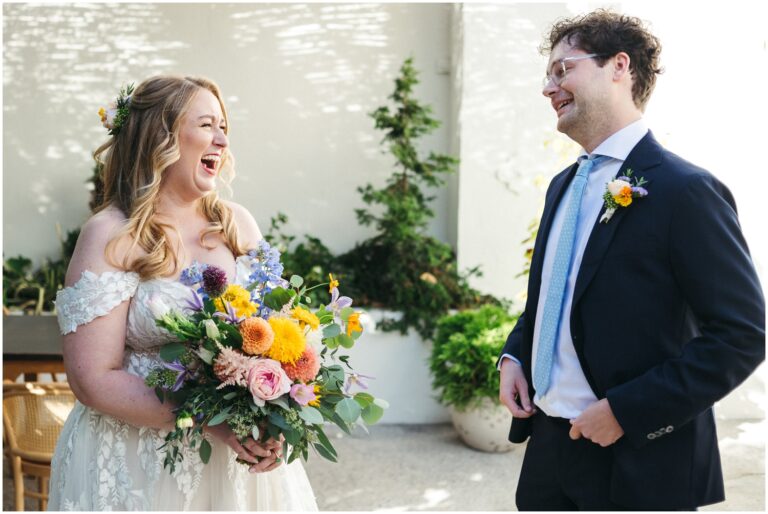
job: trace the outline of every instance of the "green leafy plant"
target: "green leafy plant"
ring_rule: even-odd
[[[379,107],[371,113],[376,129],[385,132],[381,143],[394,158],[395,168],[383,187],[377,189],[371,184],[358,188],[367,207],[355,210],[360,225],[373,227],[377,232],[374,236],[358,244],[347,253],[334,257],[318,239],[307,237],[307,242],[290,249],[294,238],[273,235],[273,240],[282,239],[286,271],[310,277],[313,271],[320,274],[337,273],[347,292],[363,305],[390,309],[402,313],[402,317],[386,319],[379,324],[383,330],[398,330],[403,333],[412,327],[428,340],[433,336],[437,319],[452,309],[463,309],[487,303],[500,304],[499,300],[473,289],[468,282],[469,277],[482,275],[477,267],[462,272],[458,270],[455,253],[451,246],[427,235],[427,227],[434,214],[430,204],[435,197],[427,194],[428,189],[444,186],[446,175],[455,172],[458,161],[452,156],[430,152],[425,157],[418,149],[419,139],[437,129],[441,123],[432,116],[431,108],[419,102],[414,95],[414,89],[418,82],[417,73],[410,58],[404,62],[396,79],[394,91],[389,97],[395,105]],[[309,265],[315,265],[317,270],[305,269]]]
[[[478,309],[468,310],[442,317],[438,322],[432,352],[430,358],[430,370],[433,377],[432,387],[439,392],[439,401],[443,404],[462,410],[478,404],[487,397],[498,404],[499,374],[496,368],[496,362],[508,335],[514,327],[518,316],[509,314],[502,306],[488,305]]]
[[[33,269],[31,259],[20,255],[3,260],[3,305],[5,311],[20,310],[28,314],[39,314],[45,311],[55,312],[55,307],[53,303],[57,291],[63,287],[66,273],[79,233],[79,229],[67,232],[63,239],[59,233],[61,248],[61,257],[57,260],[53,261],[46,259],[39,268]]]

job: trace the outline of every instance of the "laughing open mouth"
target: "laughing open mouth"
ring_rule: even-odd
[[[216,168],[220,160],[220,156],[212,154],[208,155],[202,157],[201,162],[204,168],[210,173],[215,173]]]

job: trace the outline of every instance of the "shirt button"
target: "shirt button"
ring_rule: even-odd
[[[652,440],[656,438],[658,436],[654,433],[650,433],[646,435],[649,440]]]

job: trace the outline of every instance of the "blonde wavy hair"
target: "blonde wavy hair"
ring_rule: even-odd
[[[177,228],[158,219],[156,209],[164,170],[181,158],[178,140],[181,124],[196,94],[202,89],[208,90],[218,98],[227,128],[228,118],[218,85],[204,77],[156,76],[145,80],[136,88],[130,100],[130,113],[117,135],[113,136],[93,153],[94,159],[103,165],[104,197],[96,212],[111,207],[117,208],[126,216],[127,222],[106,246],[106,257],[113,265],[138,273],[143,280],[176,274],[184,244],[179,236],[179,248],[174,248],[167,236],[169,229],[178,233]],[[231,210],[220,199],[215,190],[200,199],[200,210],[210,223],[200,234],[201,244],[207,248],[213,248],[204,241],[207,236],[221,233],[226,245],[236,257],[247,251],[241,246]],[[220,162],[220,181],[226,188],[234,177],[234,159],[226,147]],[[131,240],[131,244],[121,261],[114,257],[116,243],[125,239]],[[143,249],[147,254],[132,258],[137,248]]]

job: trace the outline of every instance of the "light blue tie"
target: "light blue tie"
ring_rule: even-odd
[[[536,363],[533,378],[534,388],[539,395],[545,394],[549,388],[551,372],[562,313],[565,288],[572,260],[576,229],[582,197],[587,184],[587,178],[591,169],[598,163],[609,158],[605,156],[594,155],[588,159],[583,159],[580,163],[576,174],[570,186],[570,194],[557,245],[549,286],[547,291],[538,343]]]

